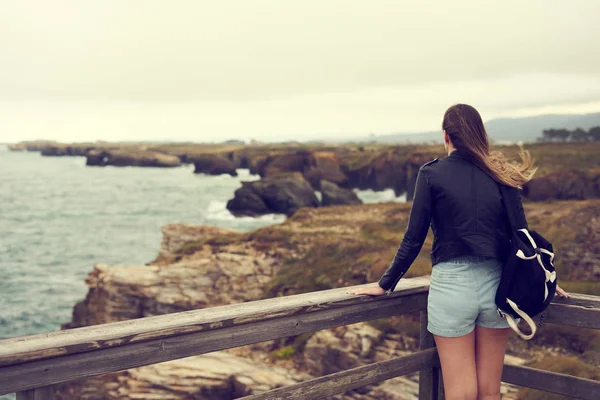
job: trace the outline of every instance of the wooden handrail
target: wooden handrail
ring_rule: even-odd
[[[363,381],[367,384],[409,371],[420,370],[423,380],[420,389],[422,397],[438,399],[437,351],[428,349],[433,346],[433,340],[426,330],[426,311],[429,276],[402,280],[392,295],[375,297],[350,295],[346,293],[349,288],[342,288],[164,315],[112,323],[38,335],[0,340],[0,395],[16,392],[24,399],[34,392],[45,399],[51,399],[51,385],[83,378],[274,339],[312,332],[327,328],[417,311],[421,311],[421,350],[408,358],[370,365],[312,380],[313,390],[321,390],[325,393],[339,393],[343,386],[333,389],[332,382],[351,379],[353,387]],[[573,294],[570,299],[556,298],[543,314],[544,322],[596,329],[600,329],[600,297]],[[600,389],[600,382],[529,369],[529,375],[547,379],[557,378],[551,386],[538,382],[527,385],[514,371],[524,367],[506,366],[505,381],[566,394],[577,393],[583,398],[593,398],[588,394]],[[288,388],[276,389],[281,393],[297,393],[305,382]],[[255,398],[278,398],[266,394]],[[565,388],[560,382],[569,382],[569,388]]]
[[[407,279],[398,286],[393,295],[375,297],[350,295],[345,292],[350,288],[343,288],[210,308],[100,325],[0,341],[0,395],[132,368],[295,335],[303,333],[425,309],[429,277]]]

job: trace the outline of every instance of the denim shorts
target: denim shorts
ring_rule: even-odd
[[[488,328],[508,328],[509,326],[506,320],[498,314],[495,302],[495,294],[500,281],[502,268],[501,262],[494,258],[469,256],[456,258],[436,264],[432,270],[428,300],[428,331],[435,335],[446,337],[456,337],[465,335],[474,330],[476,325]]]

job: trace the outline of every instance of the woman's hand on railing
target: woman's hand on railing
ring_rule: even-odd
[[[569,298],[569,297],[568,293],[563,290],[558,284],[556,287],[556,294],[560,296],[560,297]]]
[[[359,295],[363,294],[375,296],[385,294],[385,290],[378,285],[374,285],[376,286],[371,286],[364,288],[350,290],[345,293]]]

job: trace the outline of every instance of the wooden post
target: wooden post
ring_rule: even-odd
[[[419,400],[434,400],[443,399],[443,388],[441,385],[441,370],[437,367],[422,369],[419,374]],[[420,350],[435,347],[435,342],[432,334],[427,329],[428,318],[426,310],[420,312]]]
[[[19,392],[16,393],[16,400],[55,400],[54,393],[52,386],[47,386],[43,387]]]
[[[438,380],[438,387],[437,400],[445,400],[445,394],[444,390],[442,373],[441,368],[439,368],[435,367],[433,370],[437,372]]]

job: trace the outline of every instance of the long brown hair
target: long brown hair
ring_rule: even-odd
[[[471,106],[464,104],[457,104],[452,106],[445,112],[442,124],[443,129],[449,137],[454,147],[462,154],[472,162],[485,171],[496,181],[512,187],[519,187],[531,179],[537,168],[533,168],[533,160],[529,152],[521,149],[520,153],[521,163],[509,163],[500,151],[490,151],[488,137],[481,117],[477,110]]]

